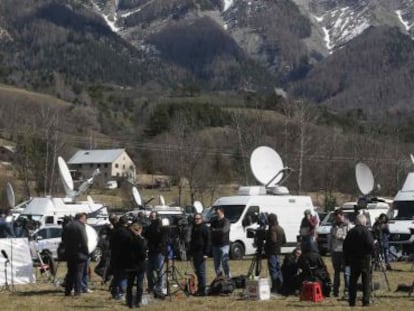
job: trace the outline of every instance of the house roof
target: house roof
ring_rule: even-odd
[[[76,152],[68,162],[68,164],[75,164],[96,163],[111,163],[116,160],[119,156],[125,152],[125,149],[98,149],[94,150],[80,150]]]

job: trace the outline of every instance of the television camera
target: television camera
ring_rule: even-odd
[[[189,224],[188,218],[184,215],[176,215],[167,219],[165,227],[168,233],[168,240],[167,242],[170,248],[169,257],[173,257],[182,260],[187,261],[187,251],[190,240],[191,228]]]
[[[267,218],[267,214],[265,213],[260,213],[258,216],[258,227],[256,228],[248,228],[247,231],[247,238],[253,238],[254,240],[254,245],[256,248],[256,253],[262,253],[265,239],[266,239],[266,231],[268,223]]]

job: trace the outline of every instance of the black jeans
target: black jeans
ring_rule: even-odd
[[[145,269],[141,271],[127,271],[127,279],[126,300],[127,304],[131,309],[134,305],[138,307],[141,303],[143,292],[143,285],[145,273]],[[137,280],[136,294],[135,301],[133,298],[133,287],[135,279]]]
[[[85,269],[86,261],[80,261],[77,259],[69,259],[68,257],[67,264],[67,271],[65,289],[65,295],[70,295],[73,288],[74,290],[74,294],[79,295],[81,291],[82,280],[83,274]]]
[[[362,279],[363,298],[362,300],[364,305],[368,305],[369,303],[371,291],[371,256],[369,255],[361,258],[355,259],[351,259],[350,263],[351,271],[350,281],[349,288],[349,305],[354,306],[356,302],[357,286],[357,282],[360,275]]]

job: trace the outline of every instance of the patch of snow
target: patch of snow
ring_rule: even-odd
[[[226,30],[228,30],[228,24],[227,23],[223,25],[223,28]]]
[[[120,16],[123,18],[125,18],[136,13],[141,11],[141,8],[139,8],[130,12],[125,13]]]
[[[324,39],[326,46],[329,51],[329,53],[332,53],[332,48],[334,47],[332,47],[329,33],[328,29],[326,27],[322,27],[322,29],[324,33]]]
[[[224,5],[223,12],[227,11],[234,3],[234,0],[224,0]]]
[[[400,21],[404,26],[406,30],[407,31],[411,30],[409,29],[414,25],[409,25],[408,22],[405,21],[402,16],[402,10],[396,10],[395,12]]]
[[[323,15],[319,17],[315,15],[311,15],[315,18],[316,21],[320,23],[321,22],[323,21],[324,15]]]
[[[116,13],[114,15],[114,19],[113,21],[109,19],[109,17],[103,13],[97,4],[93,1],[92,2],[92,3],[95,8],[101,15],[104,19],[107,24],[113,32],[117,32],[121,30],[122,29],[116,26],[116,22],[117,18]]]

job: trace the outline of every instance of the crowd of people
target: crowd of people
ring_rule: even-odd
[[[269,274],[271,281],[271,292],[275,295],[290,295],[299,294],[304,281],[320,282],[324,296],[329,296],[333,290],[333,296],[338,297],[341,286],[341,274],[343,274],[343,298],[347,299],[350,306],[355,306],[358,277],[362,276],[363,305],[367,306],[370,302],[372,269],[372,260],[376,249],[386,258],[389,232],[385,215],[381,215],[373,226],[372,231],[368,229],[366,215],[356,212],[355,225],[352,229],[342,210],[338,209],[334,212],[335,218],[329,236],[329,245],[333,269],[333,285],[325,264],[318,250],[316,239],[316,228],[318,221],[310,210],[306,210],[298,232],[299,245],[291,253],[284,256],[283,263],[280,261],[281,249],[286,242],[285,233],[275,214],[267,215],[267,226],[264,238],[264,254],[267,260]],[[144,292],[144,279],[147,278],[147,292],[160,299],[165,298],[164,285],[165,264],[174,258],[175,249],[171,240],[174,234],[170,226],[165,226],[157,213],[152,211],[147,219],[142,213],[132,221],[126,216],[110,216],[111,225],[101,230],[101,246],[104,255],[95,270],[101,276],[104,282],[110,281],[110,293],[113,299],[124,299],[129,307],[139,306]],[[212,253],[215,277],[224,277],[228,280],[232,279],[229,263],[230,234],[230,222],[225,216],[223,208],[219,207],[215,209],[215,216],[208,226],[203,220],[201,214],[195,214],[185,235],[185,243],[197,280],[197,290],[195,295],[202,296],[207,295],[206,259]],[[88,259],[87,240],[84,227],[86,214],[76,215],[76,219],[64,227],[62,239],[65,246],[68,269],[66,280],[65,295],[80,295],[84,290],[82,283]],[[379,248],[373,243],[377,241]],[[389,263],[386,259],[386,264],[390,268]],[[134,293],[134,283],[137,287]]]

